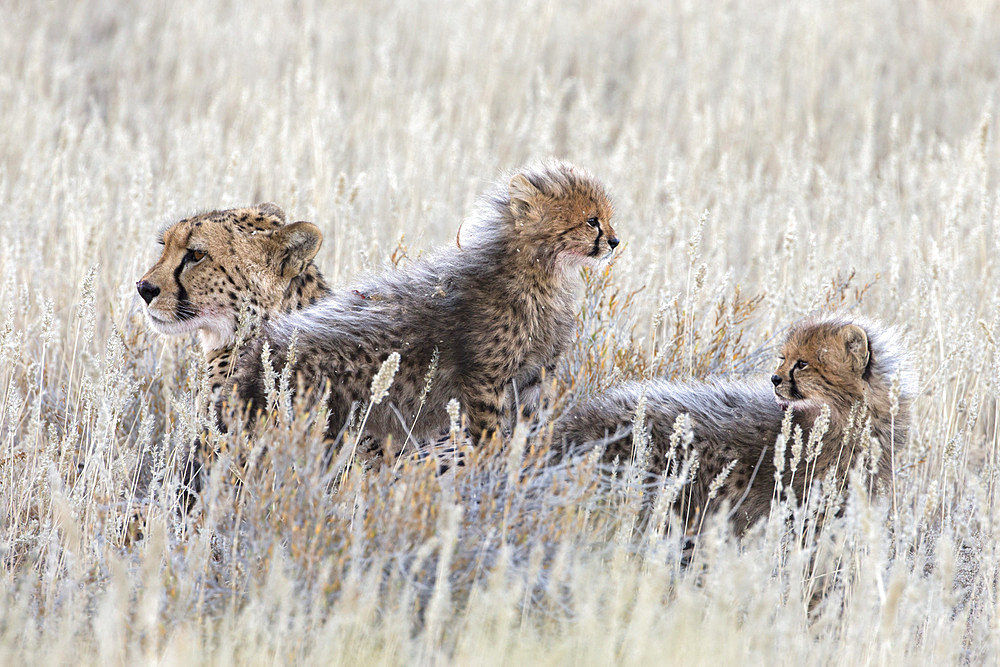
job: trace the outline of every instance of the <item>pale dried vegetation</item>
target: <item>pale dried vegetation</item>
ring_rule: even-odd
[[[617,3],[344,2],[138,3],[101,0],[85,3],[7,2],[0,43],[0,285],[0,663],[387,663],[528,664],[551,663],[834,664],[995,663],[1000,659],[1000,530],[997,452],[1000,302],[1000,146],[995,119],[1000,98],[1000,9],[978,2]],[[326,240],[316,261],[333,284],[453,241],[460,222],[499,170],[553,154],[587,166],[612,188],[623,250],[613,266],[587,275],[578,339],[554,377],[553,412],[622,378],[770,372],[783,326],[817,309],[840,308],[903,325],[921,383],[908,448],[895,454],[894,494],[872,498],[859,480],[849,485],[846,509],[817,524],[787,505],[739,542],[709,516],[695,544],[675,511],[683,469],[662,482],[660,500],[642,511],[651,492],[631,469],[602,485],[595,460],[549,463],[545,435],[518,428],[497,447],[467,453],[465,464],[442,476],[435,461],[413,459],[367,471],[341,457],[325,468],[319,443],[323,417],[282,400],[253,445],[240,432],[214,435],[224,452],[191,519],[182,521],[176,505],[180,460],[196,432],[200,352],[193,338],[161,340],[145,328],[133,284],[157,256],[157,227],[193,211],[270,201],[322,228]],[[828,500],[817,493],[808,503],[818,513]]]

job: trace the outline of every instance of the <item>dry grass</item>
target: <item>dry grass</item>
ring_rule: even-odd
[[[411,2],[133,3],[99,0],[80,4],[16,2],[6,10],[0,49],[0,201],[0,663],[458,663],[908,664],[1000,661],[998,478],[1000,279],[1000,143],[993,119],[1000,101],[1000,11],[989,2],[648,3],[627,7],[601,0],[563,5]],[[133,284],[155,258],[157,226],[193,211],[272,200],[324,230],[318,263],[332,282],[453,240],[459,221],[497,171],[552,153],[585,165],[609,184],[616,198],[623,252],[611,271],[589,275],[578,340],[556,377],[557,407],[621,377],[769,371],[772,343],[787,323],[817,308],[835,305],[903,324],[915,354],[922,388],[908,450],[897,454],[896,497],[871,500],[854,484],[845,510],[814,537],[804,516],[784,508],[739,544],[710,520],[694,554],[668,513],[639,530],[642,493],[627,474],[601,489],[592,463],[544,466],[544,439],[517,430],[502,450],[475,452],[465,466],[441,478],[431,462],[408,461],[397,470],[323,469],[314,414],[298,408],[267,428],[239,485],[218,465],[195,521],[180,522],[175,505],[179,457],[200,427],[193,408],[201,355],[193,340],[162,340],[145,331]],[[218,437],[232,456],[249,446],[235,433]]]

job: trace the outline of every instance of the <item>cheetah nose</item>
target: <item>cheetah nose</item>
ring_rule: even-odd
[[[136,285],[138,292],[147,305],[160,293],[160,289],[145,280],[141,280],[136,283]]]
[[[617,237],[612,237],[607,240],[609,247],[613,250],[619,245],[620,241]]]
[[[782,379],[779,375],[775,374],[774,373],[771,377],[771,381],[774,386],[776,387],[781,384],[782,380]]]

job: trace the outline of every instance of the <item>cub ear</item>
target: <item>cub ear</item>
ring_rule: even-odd
[[[317,253],[322,243],[322,235],[319,229],[311,223],[299,221],[279,228],[268,234],[266,252],[276,273],[286,279],[290,280],[302,273]]]
[[[284,211],[276,204],[269,202],[259,203],[255,208],[255,209],[260,215],[279,219],[283,225],[287,221],[287,217]]]
[[[540,190],[531,183],[524,173],[516,173],[510,180],[508,186],[509,195],[512,202],[526,202],[541,193]]]
[[[852,324],[844,327],[839,331],[839,336],[843,343],[846,352],[854,370],[860,373],[867,367],[870,355],[867,333],[861,327]]]

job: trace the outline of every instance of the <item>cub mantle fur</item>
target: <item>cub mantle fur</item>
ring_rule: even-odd
[[[801,442],[808,444],[815,426],[818,448],[793,455],[791,441],[785,447],[782,480],[801,500],[810,482],[833,472],[839,485],[843,485],[850,467],[861,460],[873,471],[875,487],[891,482],[893,452],[899,452],[905,443],[914,393],[910,361],[896,330],[871,321],[834,315],[801,321],[791,327],[783,344],[780,365],[771,377],[691,383],[657,381],[625,384],[578,406],[558,420],[554,428],[553,446],[562,453],[582,452],[606,443],[604,459],[626,461],[633,455],[631,430],[640,397],[645,397],[645,424],[649,431],[648,466],[652,473],[661,473],[667,467],[671,435],[677,418],[684,413],[690,417],[694,440],[689,445],[701,463],[687,493],[693,509],[705,510],[712,481],[731,465],[714,506],[728,500],[735,527],[744,528],[767,514],[776,486],[776,462],[774,452],[787,411],[791,411],[791,430],[801,429]],[[823,433],[824,411],[828,407],[828,422]]]
[[[520,169],[480,201],[477,215],[463,226],[461,243],[399,269],[386,271],[339,291],[310,308],[271,322],[265,332],[278,371],[284,366],[288,345],[295,336],[294,365],[300,385],[319,395],[329,386],[327,436],[337,438],[355,410],[369,401],[373,377],[392,352],[400,353],[399,367],[386,400],[374,407],[366,423],[365,433],[383,444],[390,435],[394,444],[383,454],[393,458],[411,430],[414,439],[432,438],[450,423],[444,406],[455,397],[468,417],[468,427],[474,442],[497,432],[502,427],[505,393],[536,383],[543,369],[553,369],[574,330],[574,293],[581,266],[608,258],[620,242],[611,223],[614,208],[604,186],[587,171],[563,162],[550,161]],[[260,341],[241,356],[235,379],[242,399],[259,408],[266,404]],[[438,361],[422,409],[420,403],[433,358]]]

